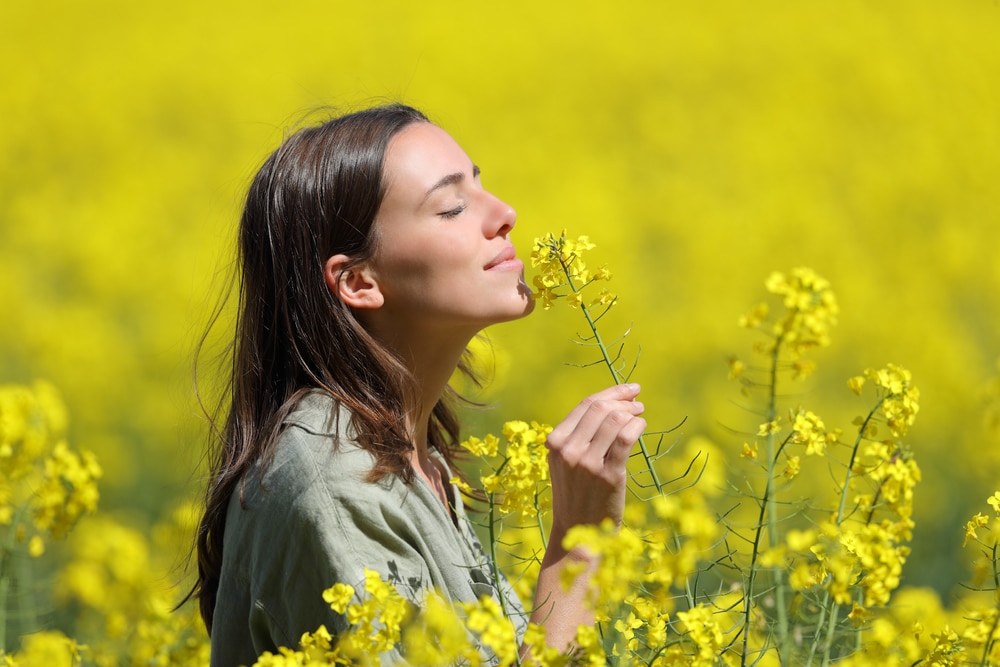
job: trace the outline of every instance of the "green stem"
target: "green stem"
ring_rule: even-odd
[[[768,501],[769,485],[765,490],[765,495],[761,502],[759,515],[751,555],[751,560],[747,582],[747,587],[744,604],[743,643],[741,666],[745,667],[749,652],[749,642],[751,623],[751,615],[757,571],[757,561],[760,551],[759,547],[765,522],[764,517]]]
[[[804,667],[811,667],[813,661],[819,644],[820,634],[820,630],[824,625],[827,611],[829,607],[830,597],[827,591],[823,604],[819,608],[819,615],[816,627],[816,633],[812,642],[807,660]]]
[[[775,435],[772,429],[768,429],[767,440],[767,489],[764,500],[767,516],[767,528],[769,548],[773,549],[778,546],[778,509],[774,497],[776,492],[775,481],[778,454]],[[786,664],[789,638],[787,611],[785,603],[784,569],[778,565],[772,568],[775,586],[779,659],[780,664]],[[776,340],[771,358],[767,420],[769,424],[777,418],[777,391],[779,358],[783,337],[779,336]],[[755,542],[753,563],[755,562],[758,546]]]
[[[827,629],[822,666],[825,667],[829,664],[830,658],[836,626],[839,620],[839,611],[840,607],[838,604],[834,604],[831,610],[829,622]],[[827,597],[829,600],[829,593]]]
[[[6,605],[10,582],[10,578],[8,574],[8,564],[11,556],[11,552],[5,543],[2,553],[0,553],[0,652],[6,651],[6,628],[7,622],[6,615],[7,607]]]
[[[495,494],[491,492],[488,497],[489,509],[488,531],[489,535],[489,548],[494,586],[497,593],[503,614],[505,618],[511,618],[511,611],[502,586],[501,585],[502,578],[497,559],[497,550],[498,536],[496,532],[496,526],[498,522],[496,515],[496,509]],[[519,650],[515,661],[515,665],[521,665],[521,656]]]
[[[992,646],[995,644],[994,635],[1000,622],[1000,612],[994,616],[990,630],[987,636],[979,666],[984,667],[989,664],[988,660],[992,650]],[[995,540],[992,547],[992,566],[994,582],[994,592],[1000,590],[1000,574],[997,567],[998,544]]]
[[[597,324],[586,305],[581,300],[580,308],[588,324],[595,342],[601,353],[603,363],[610,373],[614,382],[618,384],[626,380],[615,367],[614,361],[611,357],[598,329]],[[657,493],[662,493],[663,485],[658,476],[645,441],[644,436],[640,436],[637,443],[652,481]],[[578,287],[573,279],[570,269],[573,259],[567,262],[560,248],[554,247],[554,251],[558,254],[560,263],[568,285],[575,295],[584,288]]]
[[[7,605],[10,586],[13,580],[11,570],[14,564],[14,552],[17,532],[16,527],[20,525],[27,511],[27,506],[23,505],[17,509],[11,523],[7,526],[7,531],[0,555],[0,651],[5,651],[7,647]]]
[[[548,547],[548,536],[546,527],[543,520],[543,513],[539,507],[538,508],[537,495],[536,498],[535,506],[536,512],[535,516],[536,520],[536,525],[538,529],[543,550],[547,551]]]
[[[859,428],[852,450],[841,491],[835,525],[839,528],[843,522],[850,482],[853,475],[853,470],[864,434],[869,424],[883,403],[884,398],[880,398],[866,416]],[[838,619],[839,605],[834,604],[827,628],[823,665],[829,662],[833,633]],[[821,638],[824,620],[822,614],[816,630],[806,667],[811,665]],[[821,610],[825,611],[832,603],[832,597],[827,589],[824,594]]]
[[[859,428],[857,436],[854,443],[850,460],[846,471],[844,483],[842,487],[836,521],[836,525],[839,527],[843,521],[846,504],[846,500],[849,490],[849,485],[853,475],[853,471],[860,445],[869,424],[883,403],[884,398],[880,398],[863,421]]]

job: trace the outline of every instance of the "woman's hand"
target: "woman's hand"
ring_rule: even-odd
[[[608,518],[620,524],[623,515],[627,475],[626,466],[632,447],[645,430],[646,422],[640,417],[645,407],[635,399],[640,387],[634,383],[612,387],[586,398],[548,435],[549,462],[553,499],[553,523],[548,547],[541,564],[531,620],[546,627],[546,644],[564,651],[571,645],[580,626],[594,624],[594,613],[587,603],[589,583],[597,565],[596,556],[585,549],[564,550],[562,543],[568,530],[576,525],[597,524]],[[561,573],[568,564],[581,561],[587,564],[567,590],[561,580]]]
[[[623,513],[627,475],[626,466],[632,448],[646,428],[646,421],[640,417],[645,407],[636,398],[640,390],[638,384],[625,384],[611,387],[584,399],[547,437],[548,455],[553,497],[553,517],[552,538],[559,541],[572,526],[584,524],[598,524],[608,517],[620,525]]]

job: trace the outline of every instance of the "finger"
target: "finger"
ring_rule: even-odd
[[[613,443],[608,449],[605,461],[605,468],[611,471],[625,470],[626,466],[633,447],[645,431],[647,426],[646,420],[640,417],[635,417],[619,431]]]
[[[627,411],[617,410],[608,413],[603,421],[598,427],[586,451],[582,456],[581,463],[593,470],[599,470],[609,465],[608,457],[613,457],[616,450],[625,450],[627,460],[627,453],[644,428],[645,422],[635,415]],[[637,431],[634,423],[637,418],[641,422]]]
[[[642,402],[621,400],[602,400],[591,403],[572,431],[566,434],[558,434],[554,440],[550,434],[549,439],[550,449],[561,450],[563,458],[569,461],[577,461],[593,448],[593,441],[598,438],[603,444],[605,451],[615,433],[630,417],[640,415],[644,409]],[[618,420],[618,426],[605,424],[611,414],[618,414],[611,421]],[[605,430],[603,436],[598,435],[603,427]],[[603,458],[603,450],[599,455]]]
[[[562,422],[555,427],[549,436],[549,440],[554,443],[560,443],[566,440],[576,428],[582,418],[590,409],[593,404],[604,400],[631,401],[640,393],[640,386],[635,383],[629,383],[612,386],[587,397],[576,406]]]

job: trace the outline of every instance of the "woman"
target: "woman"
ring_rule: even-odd
[[[240,294],[227,419],[221,430],[198,539],[199,580],[195,589],[212,641],[212,665],[251,664],[262,651],[297,645],[300,635],[323,624],[336,633],[347,626],[321,599],[320,591],[339,581],[360,587],[365,566],[382,573],[415,601],[431,586],[455,600],[474,600],[484,593],[516,600],[506,581],[492,581],[490,566],[467,521],[449,469],[460,436],[447,381],[461,364],[469,341],[485,326],[519,318],[532,311],[532,300],[510,237],[516,220],[513,209],[481,187],[478,168],[448,134],[411,107],[390,105],[343,116],[292,135],[268,158],[250,186],[239,232]],[[553,496],[553,527],[541,568],[532,620],[545,625],[549,644],[566,649],[579,625],[594,622],[584,605],[586,577],[564,591],[558,573],[571,561],[593,561],[585,549],[567,553],[560,544],[571,526],[622,518],[628,452],[645,427],[637,385],[620,385],[584,399],[548,437]]]

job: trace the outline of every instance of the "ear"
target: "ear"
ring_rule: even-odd
[[[332,294],[341,301],[352,308],[361,309],[377,309],[383,305],[384,299],[374,275],[367,265],[351,265],[351,260],[347,255],[339,254],[328,258],[324,268],[324,279]]]

